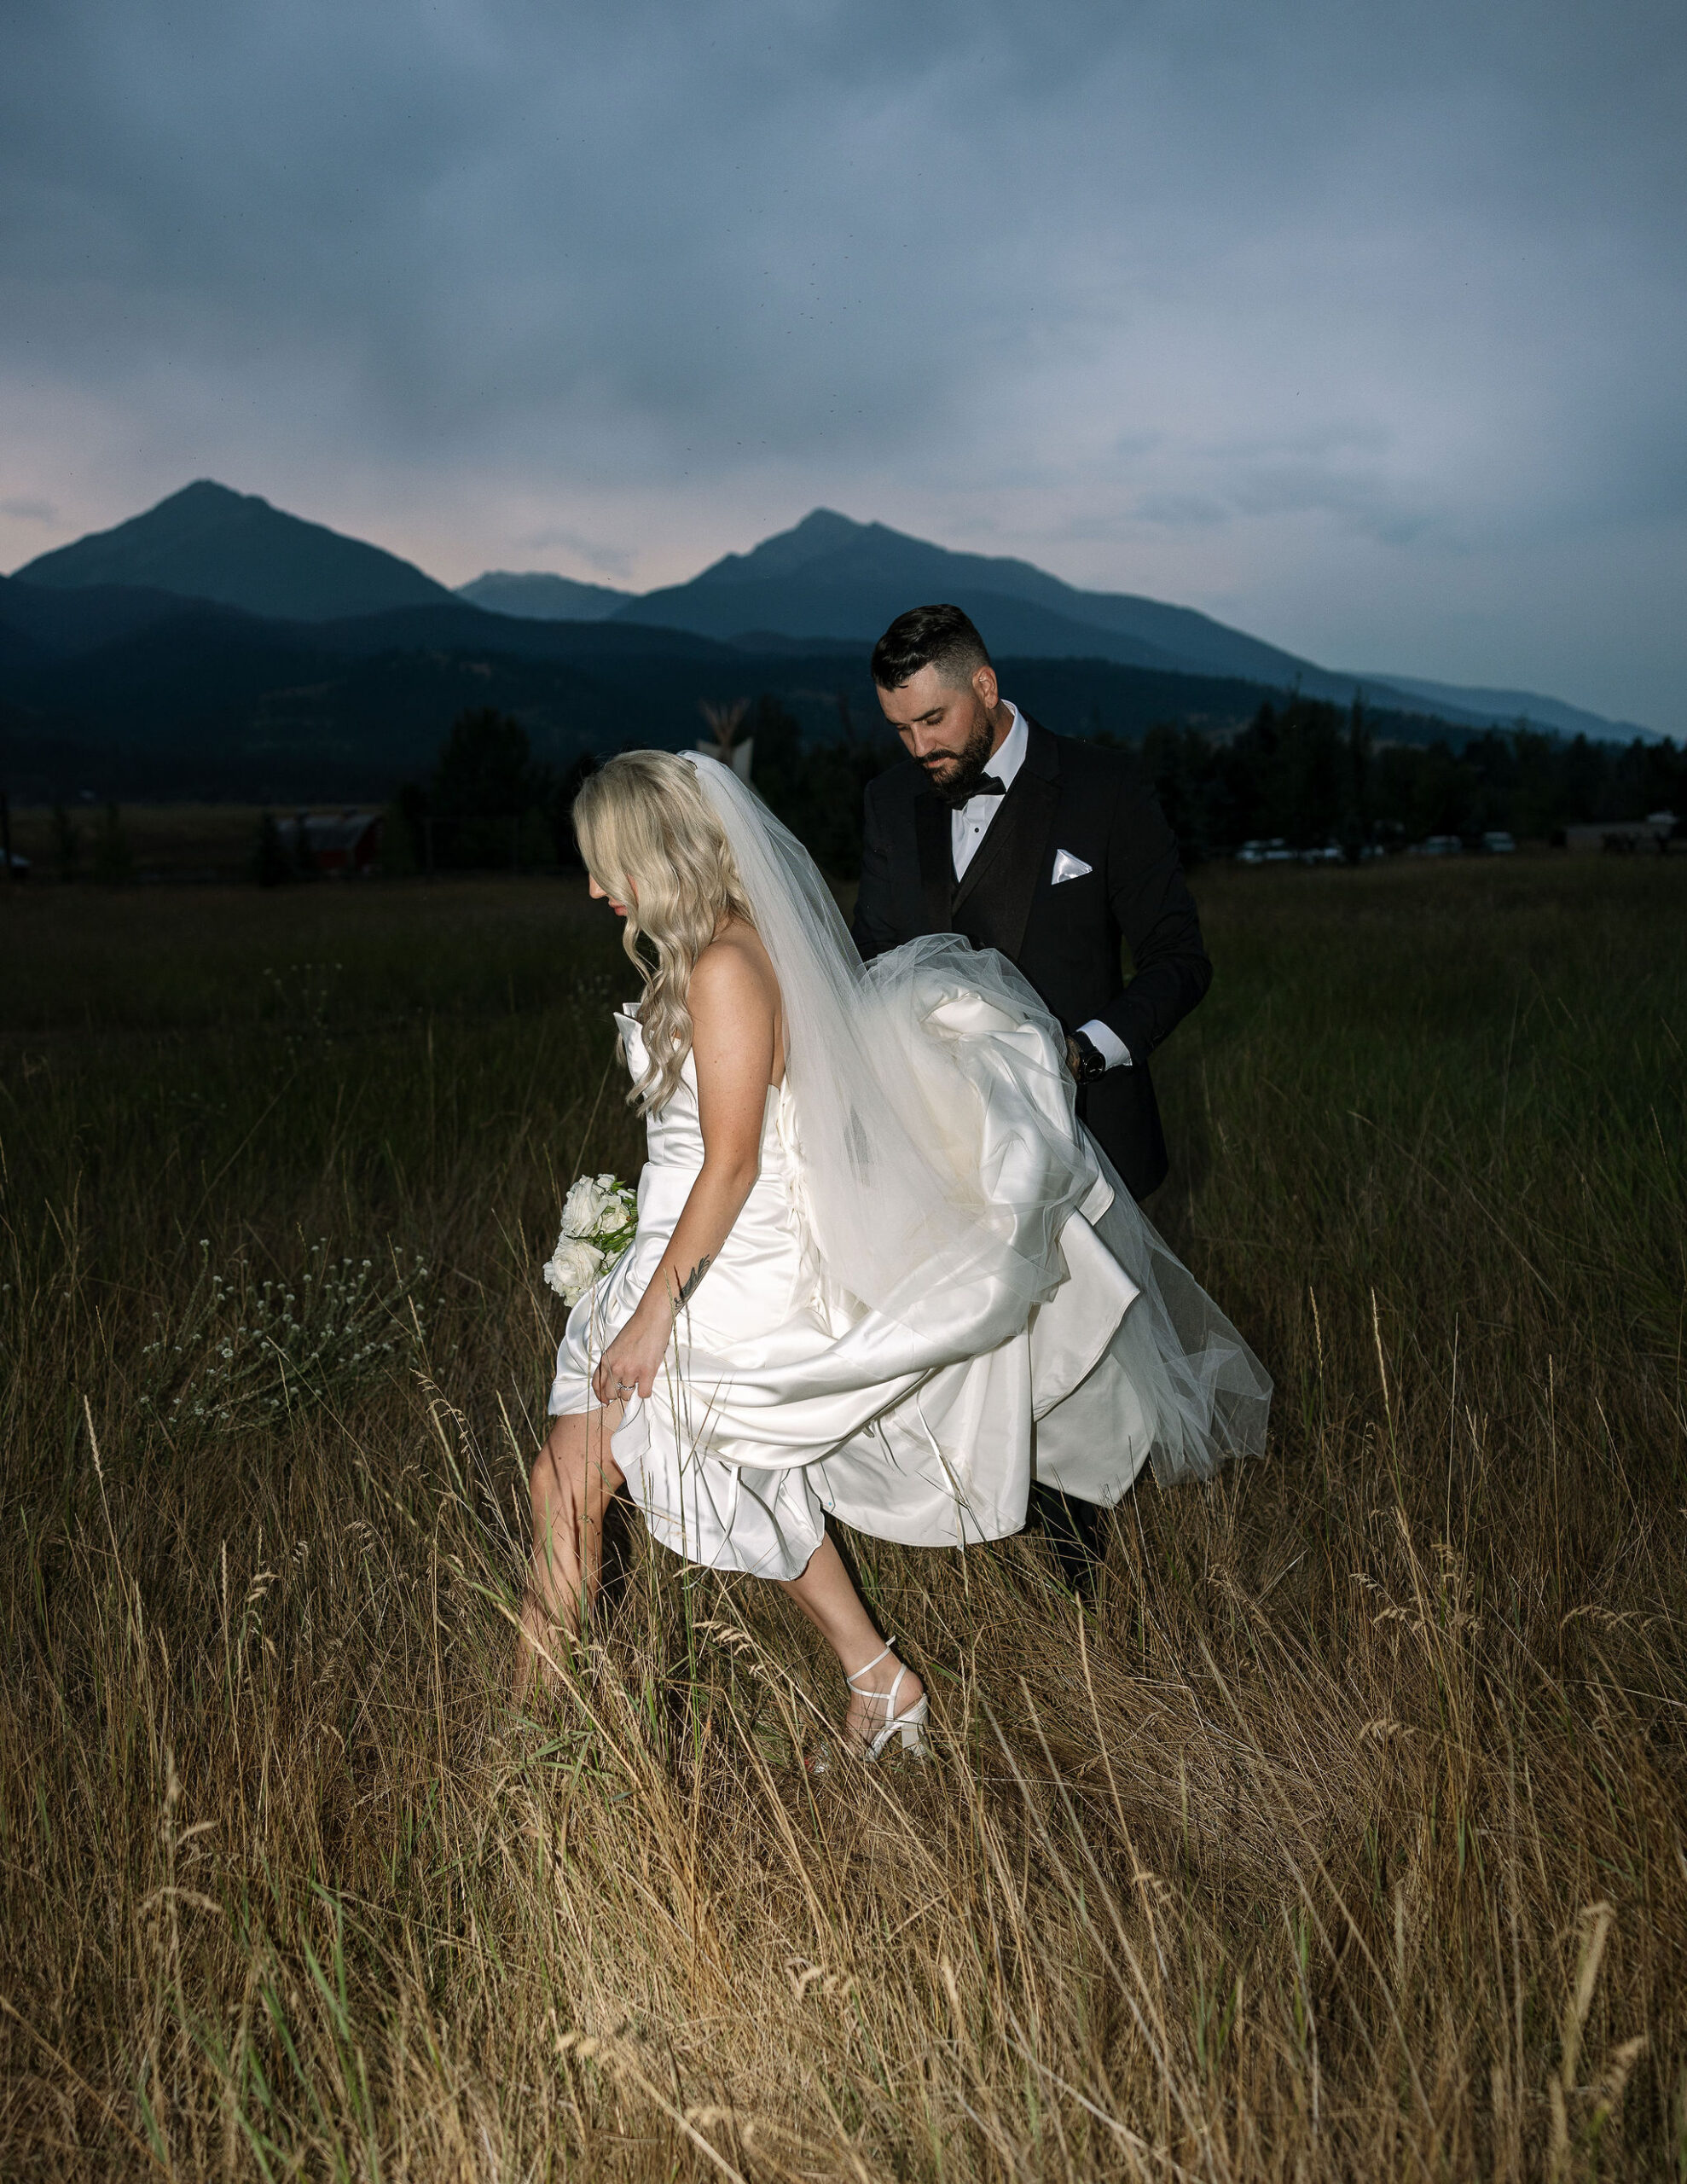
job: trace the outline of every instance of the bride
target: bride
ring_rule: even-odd
[[[1162,1482],[1209,1474],[1225,1457],[1263,1447],[1271,1384],[1244,1343],[1160,1240],[1075,1118],[1063,1031],[1012,965],[954,935],[925,937],[862,966],[825,882],[803,848],[728,768],[707,758],[634,751],[612,758],[582,786],[573,817],[594,898],[609,900],[645,989],[616,1019],[648,1139],[635,1242],[571,1311],[548,1404],[555,1421],[530,1475],[535,1540],[523,1618],[524,1674],[550,1659],[553,1626],[577,1633],[596,1592],[605,1507],[624,1486],[657,1541],[691,1562],[782,1583],[835,1652],[849,1694],[846,1732],[873,1759],[896,1738],[918,1749],[928,1706],[921,1682],[872,1623],[826,1526],[828,1514],[882,1539],[958,1548],[1020,1531],[1033,1476],[1081,1499],[1112,1505],[1149,1462]]]

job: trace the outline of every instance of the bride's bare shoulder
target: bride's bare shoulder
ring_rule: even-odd
[[[772,966],[759,934],[747,924],[734,920],[700,952],[691,973],[687,999],[694,1018],[700,1005],[704,1011],[778,1010],[779,990]]]

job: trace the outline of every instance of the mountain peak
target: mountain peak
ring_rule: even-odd
[[[832,509],[818,506],[783,536],[789,540],[800,540],[824,550],[851,541],[859,534],[881,526],[860,523]]]
[[[156,505],[154,513],[161,508],[188,504],[228,507],[234,504],[252,503],[265,507],[271,505],[260,496],[243,494],[208,478],[194,480]]]
[[[816,508],[791,528],[768,537],[745,554],[728,554],[704,572],[696,581],[724,583],[752,582],[788,576],[814,562],[847,549],[884,529],[877,525],[862,525],[830,508]]]
[[[29,584],[62,589],[109,585],[148,588],[206,600],[281,619],[325,620],[447,600],[450,593],[415,566],[382,549],[279,510],[259,495],[239,493],[212,479],[200,478],[135,518],[38,557],[14,574]]]
[[[241,508],[274,511],[273,504],[259,495],[243,493],[208,478],[198,479],[165,497],[146,514],[155,516],[165,511],[216,514],[227,516]]]

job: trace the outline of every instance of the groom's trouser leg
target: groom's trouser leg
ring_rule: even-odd
[[[1099,1505],[1070,1497],[1054,1486],[1034,1482],[1031,1490],[1031,1510],[1053,1549],[1064,1583],[1072,1593],[1093,1596],[1104,1552],[1104,1509]]]

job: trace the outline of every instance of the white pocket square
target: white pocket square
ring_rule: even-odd
[[[1063,848],[1057,851],[1053,866],[1051,885],[1056,885],[1089,874],[1093,869],[1092,866]]]

